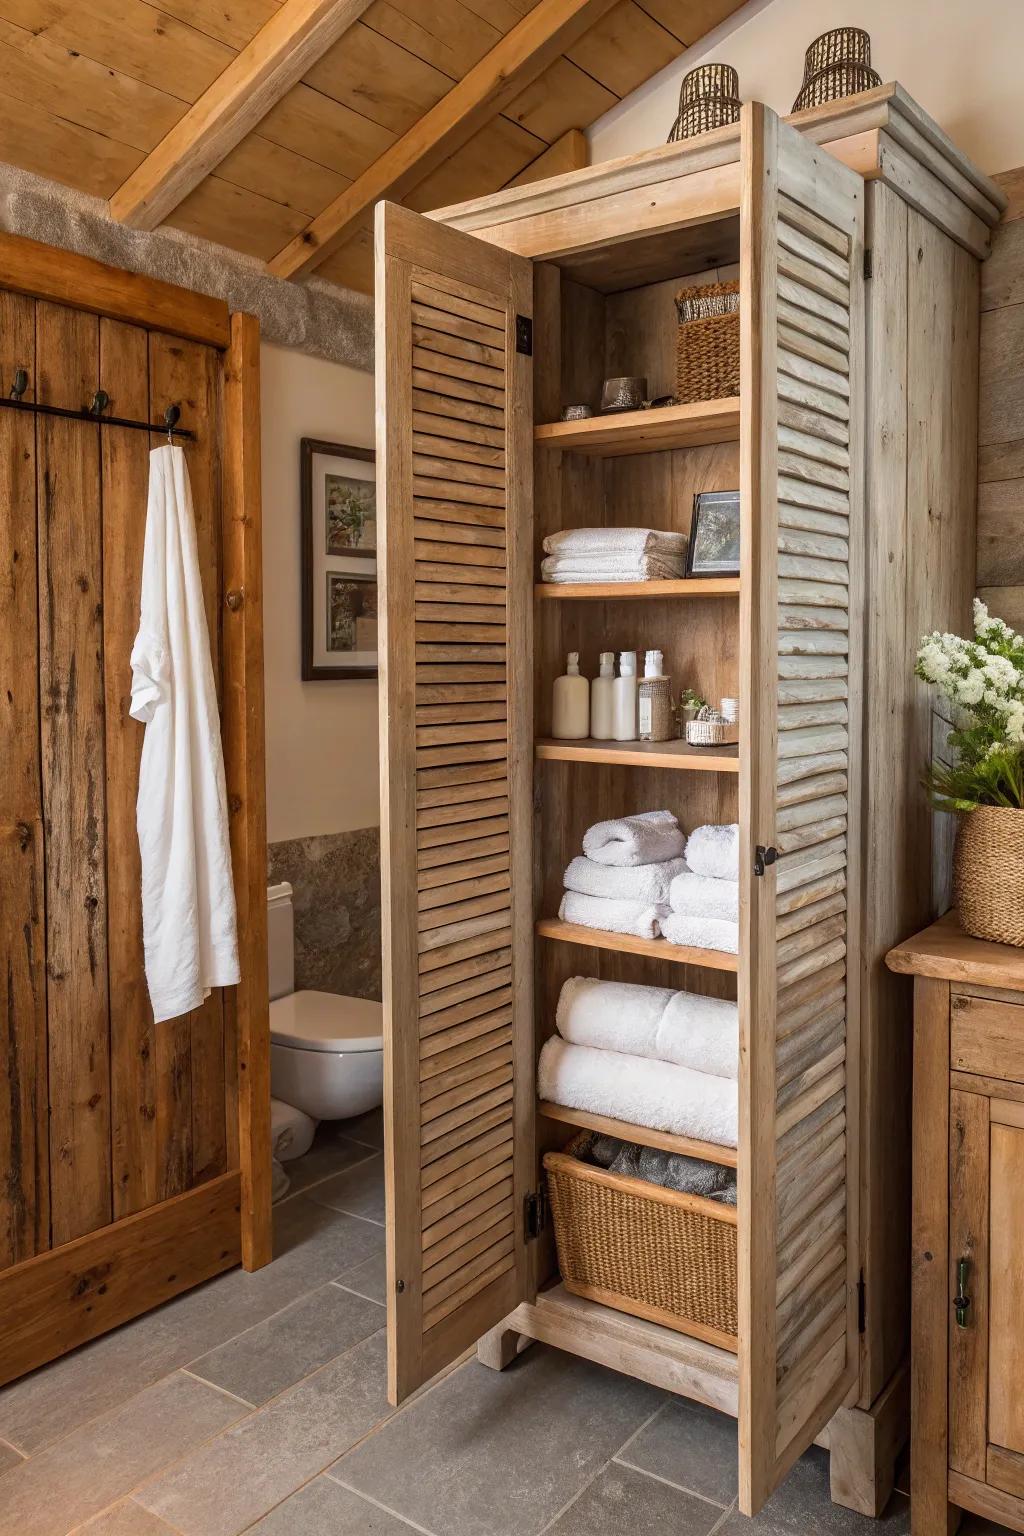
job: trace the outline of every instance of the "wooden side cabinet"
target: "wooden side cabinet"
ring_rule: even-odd
[[[1024,1533],[1024,951],[966,937],[951,914],[889,954],[889,968],[914,975],[914,1034],[911,1426],[912,1532],[919,1536],[955,1529],[962,1510],[970,1510]]]

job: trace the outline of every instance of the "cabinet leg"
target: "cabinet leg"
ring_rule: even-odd
[[[830,1481],[832,1502],[872,1518],[878,1518],[883,1512],[893,1492],[896,1462],[909,1433],[909,1368],[904,1361],[869,1409],[841,1408],[829,1423]]]
[[[481,1337],[477,1344],[477,1360],[483,1365],[495,1371],[503,1370],[534,1341],[529,1336],[520,1333],[502,1323]]]

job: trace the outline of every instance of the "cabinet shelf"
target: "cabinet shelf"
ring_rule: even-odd
[[[618,456],[738,441],[740,422],[740,402],[738,396],[726,398],[588,418],[584,420],[548,423],[535,427],[535,442],[538,447],[567,450],[601,456]]]
[[[738,596],[740,592],[740,577],[713,577],[709,578],[689,578],[617,583],[536,583],[534,589],[537,599],[563,601],[584,600],[661,599],[675,597],[725,597]]]
[[[558,1105],[548,1101],[539,1101],[538,1112],[547,1118],[656,1149],[698,1158],[726,1167],[735,1168],[739,1165],[737,1149],[635,1125],[615,1118]]]
[[[580,762],[633,767],[637,766],[703,772],[739,773],[739,748],[734,745],[715,747],[695,747],[680,739],[658,742],[633,741],[629,742],[597,741],[590,739],[570,741],[542,738],[536,741],[536,759],[544,761]]]
[[[656,959],[721,971],[739,972],[738,956],[726,952],[675,945],[662,938],[652,940],[600,930],[566,922],[560,919],[539,919],[536,929],[538,936],[551,940],[646,956]]]

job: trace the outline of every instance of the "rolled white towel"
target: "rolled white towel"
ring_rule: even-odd
[[[641,901],[651,904],[666,905],[669,901],[669,890],[673,879],[687,869],[683,858],[670,859],[663,862],[624,867],[600,864],[585,856],[578,856],[571,861],[564,875],[564,889],[598,897]]]
[[[685,553],[687,538],[685,534],[645,528],[617,527],[599,527],[561,530],[544,537],[543,548],[546,555],[595,555],[608,554],[638,558],[651,553]]]
[[[659,920],[662,934],[669,942],[683,946],[737,954],[739,947],[739,922],[681,914],[672,911]]]
[[[554,1035],[542,1048],[538,1066],[538,1087],[541,1098],[568,1107],[616,1118],[640,1126],[729,1146],[738,1145],[738,1086],[735,1080],[716,1077],[677,1065],[569,1043]]]
[[[668,811],[654,811],[597,823],[586,832],[583,839],[583,851],[588,858],[600,864],[621,867],[631,867],[670,860],[683,856],[685,838],[674,815]]]
[[[668,899],[673,911],[683,915],[700,916],[734,922],[738,922],[739,908],[739,885],[737,880],[724,880],[684,871],[672,879]]]
[[[693,873],[723,880],[739,881],[739,824],[718,825],[710,824],[696,828],[691,834],[686,847],[686,858],[690,869]]]
[[[648,939],[658,938],[660,918],[669,912],[667,905],[655,905],[641,901],[619,900],[591,896],[566,890],[558,914],[563,921],[603,931],[621,933]]]
[[[561,988],[556,1015],[557,1030],[567,1042],[675,1064],[720,1077],[738,1077],[738,1009],[735,1002],[661,988],[573,976]]]

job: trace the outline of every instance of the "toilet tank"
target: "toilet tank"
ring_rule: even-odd
[[[268,951],[269,995],[271,1000],[292,993],[294,989],[294,957],[293,890],[290,884],[284,882],[267,887],[268,915]]]

